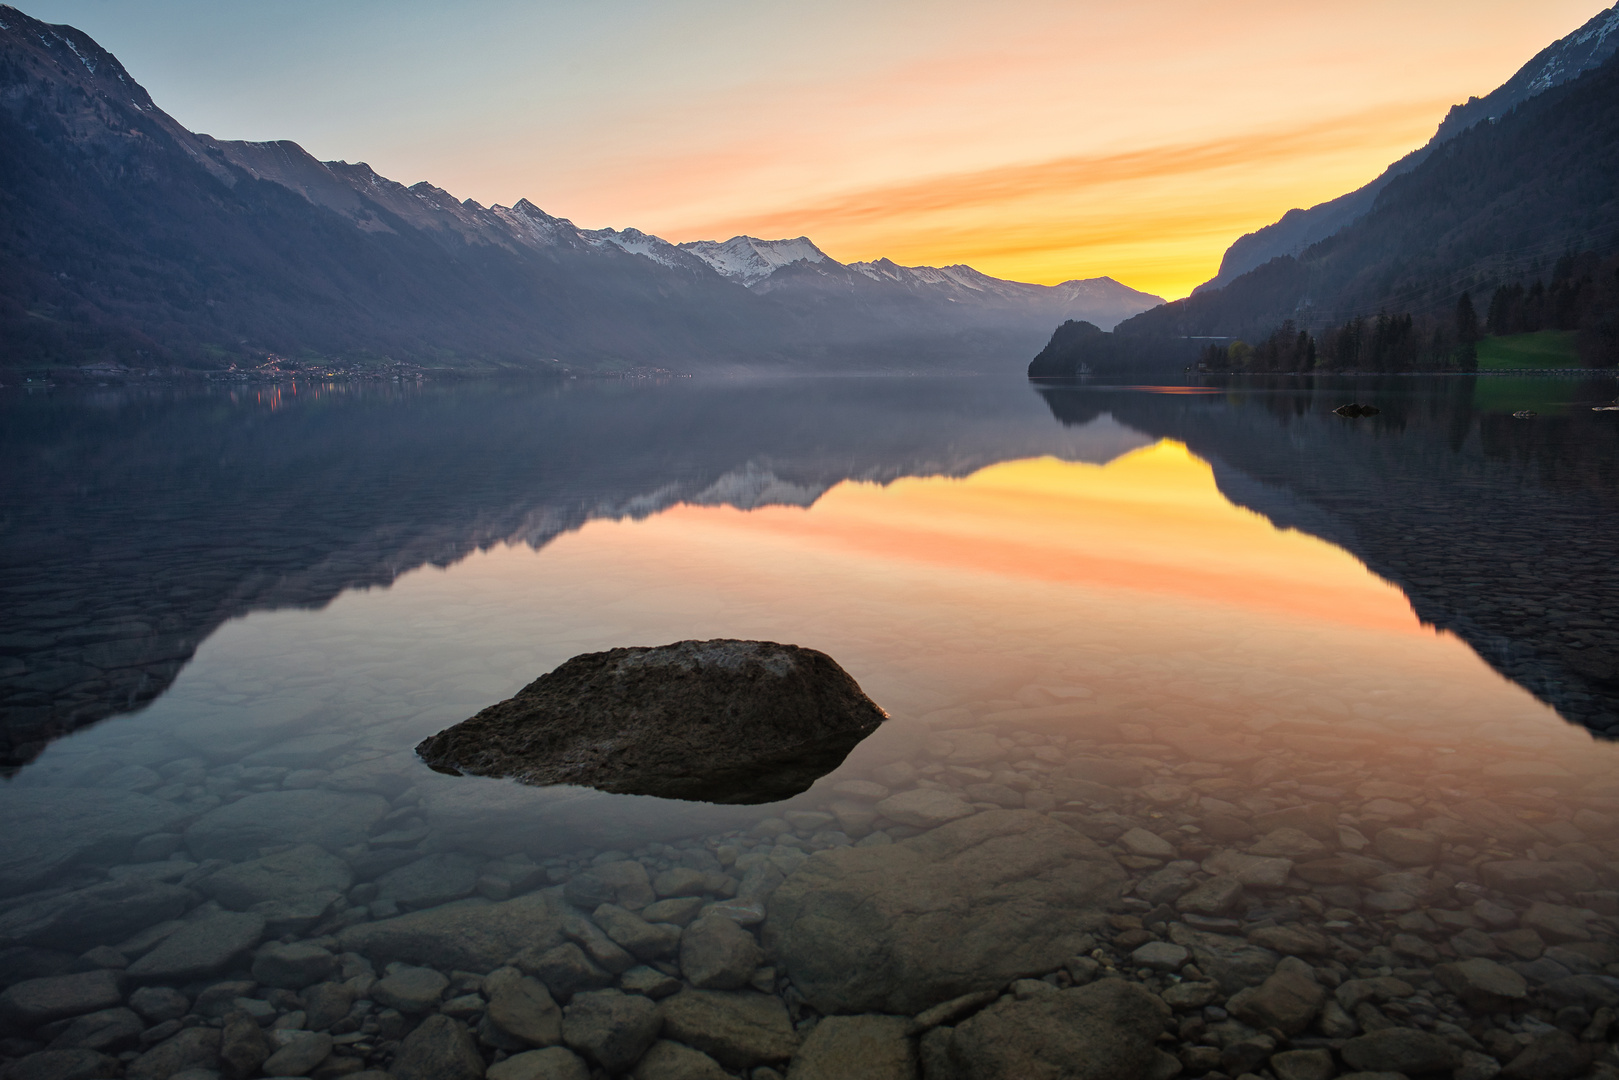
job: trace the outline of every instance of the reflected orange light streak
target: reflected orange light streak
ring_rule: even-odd
[[[911,566],[963,575],[994,575],[1087,590],[1139,593],[1303,622],[1336,624],[1387,633],[1427,635],[1399,589],[1378,579],[1347,553],[1319,539],[1275,527],[1258,515],[1233,505],[1218,492],[1211,468],[1180,444],[1166,441],[1100,466],[1036,459],[991,466],[961,480],[943,478],[903,479],[885,486],[849,481],[833,487],[809,510],[770,506],[751,511],[683,504],[647,523],[675,543],[699,544],[713,551],[732,551],[736,562],[756,561],[765,547],[775,559],[793,559],[835,551],[885,567]]]

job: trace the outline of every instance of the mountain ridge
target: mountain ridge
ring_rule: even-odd
[[[1288,319],[1301,328],[1320,329],[1362,315],[1413,313],[1448,326],[1460,296],[1469,290],[1480,304],[1493,286],[1550,269],[1563,256],[1586,251],[1600,257],[1619,249],[1619,192],[1612,179],[1619,174],[1619,53],[1599,67],[1522,102],[1490,124],[1476,124],[1441,146],[1419,166],[1390,183],[1366,215],[1296,256],[1280,256],[1218,288],[1137,315],[1116,327],[1116,336],[1161,339],[1234,336],[1257,340]],[[1590,281],[1593,289],[1612,290],[1617,284],[1604,279]]]
[[[1088,317],[1111,324],[1160,300],[1103,279],[1068,288],[1006,282],[960,268],[911,268],[892,274],[843,267],[806,240],[763,241],[748,237],[675,245],[637,229],[584,229],[527,201],[486,207],[425,182],[405,186],[360,163],[319,161],[294,141],[227,141],[189,131],[162,111],[112,55],[78,29],[46,25],[9,6],[0,6],[0,296],[0,364],[96,363],[140,367],[213,367],[262,362],[267,354],[407,361],[431,367],[536,368],[559,358],[581,370],[655,366],[707,370],[1005,369],[1039,342],[1053,318]],[[812,262],[831,277],[802,273]]]
[[[1292,208],[1278,221],[1239,238],[1227,248],[1216,276],[1193,290],[1193,295],[1224,286],[1243,274],[1281,256],[1297,256],[1314,243],[1334,235],[1370,211],[1380,193],[1396,178],[1416,169],[1437,148],[1477,124],[1498,119],[1519,104],[1601,65],[1619,49],[1619,4],[1596,14],[1578,29],[1552,43],[1524,64],[1508,81],[1482,98],[1476,97],[1451,108],[1428,143],[1388,166],[1376,179],[1358,189],[1306,209]]]

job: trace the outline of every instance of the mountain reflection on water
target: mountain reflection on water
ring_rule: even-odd
[[[5,401],[4,674],[15,763],[0,790],[0,969],[9,1075],[173,1076],[182,1066],[281,1075],[520,1075],[538,1053],[577,1074],[660,1076],[672,1057],[705,1075],[845,1075],[839,1032],[870,1032],[900,1080],[1027,1076],[993,1055],[1033,1045],[1047,1062],[1109,1060],[1107,1075],[1340,1075],[1342,1071],[1531,1076],[1546,1059],[1611,1068],[1619,982],[1619,749],[1564,718],[1604,719],[1613,699],[1583,654],[1604,649],[1613,416],[1553,407],[1614,388],[1463,380],[1197,388],[1201,393],[896,379],[655,386],[457,386],[386,393],[73,397]],[[785,800],[751,807],[433,772],[413,748],[582,652],[721,636],[797,644],[829,654],[889,716],[834,767]],[[1373,424],[1330,415],[1345,397],[1379,405]]]
[[[1245,380],[1215,398],[1107,393],[1072,386],[1042,389],[1054,416],[1066,424],[1084,425],[1103,412],[1134,429],[1181,441],[1214,465],[1221,491],[1235,502],[1348,549],[1381,576],[1401,586],[1424,622],[1456,633],[1494,667],[1579,724],[1619,737],[1619,573],[1613,565],[1612,529],[1619,518],[1619,414],[1592,410],[1614,399],[1614,379],[1392,379]],[[1375,403],[1381,414],[1351,421],[1331,414],[1333,407],[1351,400]]]
[[[347,589],[387,584],[422,565],[449,566],[474,551],[510,541],[538,548],[594,519],[641,519],[676,506],[806,507],[842,481],[966,475],[999,462],[1046,456],[1098,464],[1169,437],[1211,463],[1221,492],[1239,505],[1345,548],[1404,590],[1421,619],[1456,633],[1497,669],[1573,720],[1600,731],[1619,727],[1619,651],[1608,613],[1618,578],[1606,559],[1619,479],[1614,414],[1547,404],[1612,399],[1613,383],[1457,379],[1255,384],[1216,393],[1166,395],[1082,387],[1030,388],[980,379],[866,379],[665,385],[346,387],[200,393],[11,394],[0,402],[0,447],[11,465],[0,546],[0,695],[7,765],[23,765],[61,734],[158,699],[217,627],[249,612],[325,605]],[[1194,530],[1156,572],[1206,580],[1210,542]],[[1352,397],[1378,404],[1380,417],[1346,422],[1329,411]],[[1331,593],[1303,579],[1286,585],[1306,607]],[[1525,422],[1509,415],[1527,393],[1544,415]],[[990,552],[1009,536],[963,536],[961,542]],[[870,544],[858,528],[838,542]]]

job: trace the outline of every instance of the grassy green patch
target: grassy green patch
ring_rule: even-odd
[[[1575,331],[1542,331],[1501,337],[1490,336],[1478,344],[1479,370],[1513,370],[1580,367],[1580,362],[1575,349]]]

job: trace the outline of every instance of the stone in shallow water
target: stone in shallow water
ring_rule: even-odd
[[[1035,1076],[1063,1077],[1067,1080],[1117,1080],[1122,1077],[1167,1077],[1178,1071],[1178,1064],[1153,1045],[1170,1010],[1158,999],[1136,984],[1107,978],[1084,987],[1037,995],[1022,1001],[1004,1001],[991,1006],[956,1027],[949,1038],[947,1054],[955,1076],[977,1080],[1021,1080]]]
[[[660,872],[652,882],[654,891],[658,897],[692,897],[702,895],[706,890],[707,874],[703,871],[688,867],[676,867]]]
[[[678,992],[682,987],[681,981],[656,969],[642,965],[628,970],[619,979],[619,986],[627,992],[638,993],[657,1000]]]
[[[1262,983],[1276,968],[1279,958],[1275,952],[1227,935],[1194,930],[1179,922],[1170,926],[1171,940],[1190,949],[1197,967],[1221,985],[1227,994],[1233,994],[1244,988]]]
[[[74,1020],[51,1044],[52,1049],[86,1049],[108,1052],[114,1052],[134,1047],[146,1025],[136,1013],[126,1008],[111,1008],[83,1015]]]
[[[793,1080],[843,1080],[850,1077],[860,1077],[864,1080],[914,1080],[917,1075],[916,1053],[909,1036],[910,1023],[906,1018],[876,1015],[826,1017],[815,1026],[794,1055],[789,1073]]]
[[[1366,1071],[1384,1071],[1416,1075],[1432,1073],[1453,1068],[1459,1060],[1459,1051],[1445,1040],[1435,1035],[1412,1028],[1394,1027],[1373,1032],[1348,1040],[1340,1050],[1344,1060],[1354,1068]]]
[[[926,787],[908,790],[880,801],[874,807],[878,814],[900,824],[920,828],[933,828],[975,813],[974,807],[948,792]]]
[[[1510,1009],[1527,995],[1527,983],[1521,974],[1493,961],[1480,956],[1454,963],[1439,964],[1434,973],[1442,985],[1471,1008],[1489,1011]]]
[[[525,687],[517,695],[423,741],[416,749],[424,761],[440,771],[512,778],[534,785],[577,784],[611,792],[724,803],[768,803],[796,795],[841,762],[852,748],[880,725],[885,715],[831,658],[818,651],[774,643],[719,639],[681,642],[655,648],[624,648],[577,656]]]
[[[240,1010],[226,1016],[221,1031],[220,1057],[228,1074],[237,1077],[252,1076],[271,1055],[271,1046],[257,1020],[248,1012]]]
[[[694,990],[685,990],[661,1003],[663,1030],[667,1036],[702,1050],[727,1068],[738,1069],[789,1059],[799,1042],[781,998],[753,991]]]
[[[270,1077],[306,1076],[330,1056],[333,1046],[332,1036],[326,1034],[307,1031],[300,1031],[290,1035],[286,1042],[263,1063],[263,1070]]]
[[[1270,857],[1278,857],[1297,860],[1316,858],[1330,854],[1327,846],[1307,833],[1297,829],[1285,827],[1271,831],[1248,850],[1251,854]]]
[[[1557,890],[1566,894],[1594,889],[1597,882],[1595,872],[1581,863],[1549,861],[1509,860],[1482,864],[1479,868],[1480,876],[1486,885],[1504,892],[1523,894]]]
[[[813,855],[771,895],[764,931],[767,949],[784,965],[797,988],[822,1012],[883,1012],[909,1015],[974,990],[998,988],[1020,976],[1041,974],[1079,949],[1125,878],[1116,862],[1084,835],[1034,812],[1000,810],[981,813],[886,847],[832,849]]]
[[[1587,918],[1577,908],[1537,901],[1531,904],[1522,917],[1522,926],[1539,932],[1544,938],[1558,942],[1580,942],[1592,940]]]
[[[353,883],[353,875],[347,863],[314,844],[301,844],[292,849],[265,857],[227,866],[199,882],[196,888],[232,910],[244,911],[261,902],[294,900],[310,894],[337,894],[345,892]]]
[[[1373,843],[1379,855],[1395,863],[1404,866],[1429,865],[1439,857],[1439,838],[1433,833],[1416,829],[1392,827],[1381,830],[1377,834]]]
[[[699,919],[687,927],[680,940],[679,953],[681,971],[694,987],[716,989],[738,989],[747,985],[763,958],[754,936],[733,920],[720,915],[710,914]]]
[[[28,1055],[10,1065],[5,1074],[7,1080],[107,1080],[119,1074],[119,1061],[115,1058],[89,1049],[69,1049],[65,1050],[48,1050]]]
[[[681,936],[681,928],[668,924],[651,924],[629,910],[614,904],[602,904],[591,913],[595,921],[611,939],[637,959],[643,961],[651,961],[672,957],[678,949]]]
[[[130,1007],[139,1014],[151,1025],[183,1016],[190,1009],[190,1004],[184,995],[169,987],[141,987],[131,994],[129,1000]]]
[[[1259,888],[1283,888],[1294,865],[1291,860],[1284,858],[1257,856],[1229,850],[1216,853],[1203,861],[1202,870],[1213,875],[1232,878],[1244,886]]]
[[[589,1068],[579,1056],[564,1047],[550,1047],[545,1049],[528,1051],[516,1054],[503,1061],[490,1066],[486,1074],[488,1080],[589,1080]]]
[[[0,855],[0,897],[40,889],[69,867],[81,863],[111,864],[128,860],[138,841],[149,834],[168,832],[188,815],[171,802],[129,792],[94,788],[12,788],[0,789],[0,821],[6,821],[6,844]]]
[[[542,952],[562,942],[561,913],[556,902],[546,894],[534,893],[496,904],[471,904],[432,909],[346,928],[339,935],[340,951],[359,953],[381,963],[397,961],[427,965],[442,970],[491,971],[516,955],[530,949]]]
[[[301,995],[306,1015],[305,1024],[311,1030],[326,1030],[348,1015],[356,996],[354,988],[347,985],[334,982],[322,982],[304,989]]]
[[[380,1004],[407,1013],[425,1013],[435,1006],[449,984],[449,979],[439,972],[430,968],[405,966],[396,969],[372,987],[369,995]]]
[[[0,1014],[29,1027],[118,1005],[122,1000],[117,973],[100,969],[98,971],[33,979],[15,984],[0,994]]]
[[[658,1040],[645,1054],[630,1075],[633,1080],[731,1080],[731,1075],[709,1056],[699,1051],[669,1040]]]
[[[564,1012],[562,1036],[567,1045],[611,1073],[624,1072],[641,1057],[657,1037],[660,1023],[658,1006],[646,997],[605,989],[576,994]]]
[[[1332,1080],[1337,1071],[1330,1051],[1322,1048],[1287,1051],[1273,1055],[1269,1064],[1279,1080]]]
[[[1583,1045],[1567,1032],[1558,1030],[1540,1033],[1516,1056],[1510,1061],[1500,1075],[1511,1080],[1568,1080],[1583,1075],[1591,1060],[1593,1047]]]
[[[598,966],[572,941],[544,950],[526,950],[515,957],[514,963],[519,969],[540,979],[559,999],[566,1001],[578,992],[605,988],[613,984],[613,976]]]
[[[379,796],[312,789],[255,793],[210,811],[185,831],[187,846],[196,857],[241,860],[253,857],[260,848],[296,839],[333,850],[363,842],[376,823],[389,812],[389,804]]]
[[[271,766],[293,769],[328,767],[333,757],[355,741],[355,736],[327,733],[317,733],[288,740],[257,751],[242,758],[241,765],[250,768]]]
[[[338,970],[339,965],[336,957],[326,949],[304,942],[288,944],[272,942],[261,947],[255,955],[251,970],[254,980],[267,986],[297,990],[333,977]]]
[[[23,904],[0,915],[0,943],[29,945],[42,948],[67,949],[77,953],[95,945],[112,945],[149,926],[177,917],[196,901],[195,894],[176,885],[135,880],[106,882],[52,898]]]
[[[481,1080],[485,1072],[484,1063],[472,1034],[465,1025],[445,1015],[436,1014],[428,1017],[404,1039],[398,1055],[388,1070],[396,1080]]]
[[[1243,899],[1243,883],[1234,877],[1214,876],[1197,885],[1173,902],[1179,911],[1209,916],[1220,916],[1234,910]]]
[[[1166,942],[1155,941],[1141,945],[1131,953],[1130,960],[1132,965],[1166,972],[1178,970],[1190,957],[1189,950],[1182,946]]]
[[[551,1046],[562,1040],[562,1013],[543,983],[531,977],[510,980],[492,993],[487,1010],[489,1020],[506,1033],[535,1046]]]
[[[406,865],[389,871],[377,879],[380,899],[391,900],[408,910],[427,908],[472,895],[484,860],[458,853],[438,853],[428,855]]]
[[[1251,943],[1284,955],[1331,955],[1333,944],[1325,935],[1301,927],[1284,925],[1263,928],[1250,932],[1246,937]]]
[[[1296,958],[1289,957],[1283,960],[1276,971],[1257,986],[1246,988],[1231,996],[1225,1007],[1231,1014],[1261,1030],[1275,1028],[1290,1036],[1303,1032],[1315,1017],[1326,999],[1326,991],[1316,981],[1308,965]]]
[[[701,897],[683,896],[658,901],[642,910],[641,914],[643,918],[650,922],[668,923],[684,927],[690,924],[700,913],[706,902]]]
[[[196,1027],[183,1030],[148,1050],[130,1064],[127,1074],[128,1080],[167,1080],[175,1074],[191,1069],[214,1069],[218,1067],[221,1033],[219,1029],[208,1027]]]
[[[262,917],[250,913],[217,912],[187,924],[129,967],[126,973],[133,979],[153,982],[187,980],[217,973],[238,956],[256,946],[264,935],[265,923]]]
[[[1177,854],[1177,849],[1161,837],[1144,829],[1137,827],[1128,830],[1120,836],[1118,841],[1126,850],[1135,855],[1161,859],[1174,859]]]

